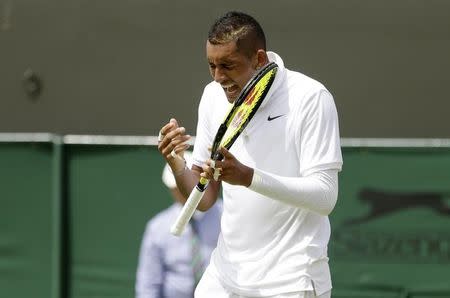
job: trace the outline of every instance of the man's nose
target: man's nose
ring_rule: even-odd
[[[221,83],[225,81],[226,80],[226,76],[223,70],[217,67],[218,68],[215,68],[213,75],[214,81]]]

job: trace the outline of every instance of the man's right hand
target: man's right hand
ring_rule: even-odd
[[[167,162],[171,167],[174,173],[184,170],[185,166],[184,153],[190,146],[188,142],[192,136],[185,134],[185,127],[179,127],[178,123],[176,119],[172,118],[169,122],[160,129],[158,143],[158,149],[161,153]]]

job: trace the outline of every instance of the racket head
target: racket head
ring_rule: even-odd
[[[236,100],[224,121],[220,126],[215,137],[211,153],[211,158],[217,160],[221,160],[223,157],[217,152],[219,147],[224,147],[229,149],[254,115],[266,96],[275,78],[278,68],[277,63],[271,62],[258,71],[249,81],[245,86]]]

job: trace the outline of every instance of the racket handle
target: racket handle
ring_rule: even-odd
[[[175,222],[172,226],[170,232],[176,236],[180,236],[184,230],[185,227],[191,218],[204,194],[204,191],[201,191],[196,185],[192,191],[182,209]]]

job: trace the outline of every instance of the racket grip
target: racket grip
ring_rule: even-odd
[[[180,236],[184,230],[185,227],[191,218],[204,194],[204,191],[200,191],[198,187],[194,187],[186,202],[183,207],[175,222],[172,226],[170,232],[176,236]]]

